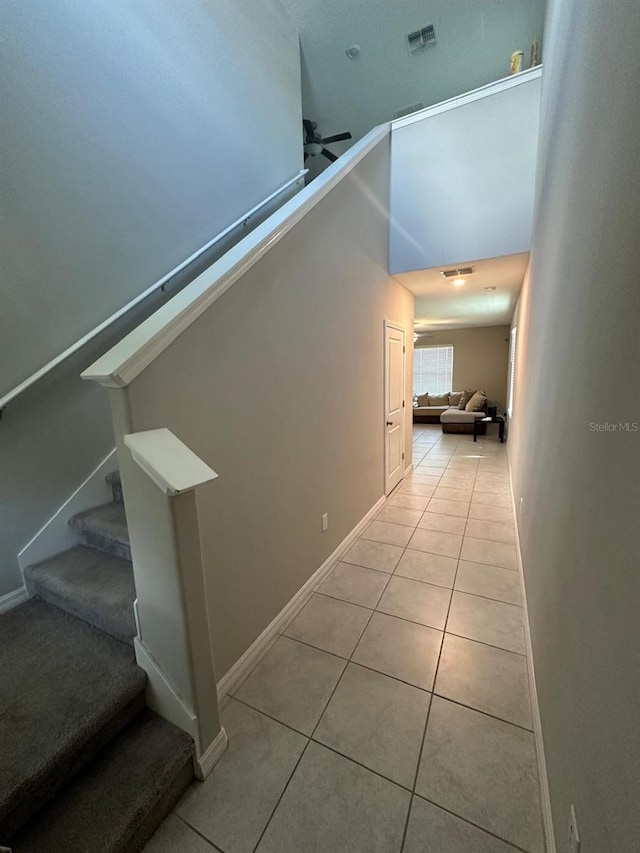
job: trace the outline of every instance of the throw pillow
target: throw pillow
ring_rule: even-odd
[[[429,395],[429,405],[432,406],[445,407],[449,405],[449,393],[442,395]]]
[[[465,410],[466,405],[473,395],[474,395],[475,391],[464,390],[462,393],[460,401],[458,405],[459,410]]]
[[[423,394],[421,395],[417,395],[417,405],[420,407],[425,407],[429,406],[429,394]]]
[[[462,397],[463,392],[451,392],[449,396],[449,406],[458,406]]]
[[[477,412],[481,411],[485,408],[487,401],[487,395],[479,389],[471,398],[466,405],[465,410],[469,412]]]

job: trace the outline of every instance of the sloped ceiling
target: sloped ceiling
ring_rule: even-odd
[[[376,125],[392,119],[397,110],[418,102],[430,105],[506,76],[511,52],[523,49],[527,68],[530,44],[535,40],[541,43],[546,0],[408,0],[281,0],[300,31],[302,63],[303,106],[306,119],[317,121],[323,137],[349,130],[356,141]],[[435,24],[437,44],[411,56],[407,47],[406,34],[430,23]],[[306,164],[315,175],[330,162],[320,156],[308,159]],[[353,61],[346,56],[346,49],[355,44],[360,46],[360,55]],[[345,152],[350,142],[332,144],[331,150],[338,155]]]

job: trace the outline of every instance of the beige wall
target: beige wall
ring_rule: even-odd
[[[406,327],[408,340],[407,400],[410,396],[413,296],[387,274],[389,141],[385,139],[354,170],[145,370],[128,387],[134,430],[167,426],[220,474],[218,480],[202,492],[200,513],[217,673],[221,678],[383,494],[383,320],[388,319]],[[407,465],[410,461],[411,424],[407,418]],[[329,513],[329,530],[321,533],[321,514]]]
[[[570,806],[574,804],[581,835],[581,853],[636,853],[640,836],[640,735],[638,697],[640,668],[638,512],[640,508],[640,433],[632,427],[640,423],[638,241],[640,230],[640,113],[637,108],[637,81],[640,77],[640,8],[636,0],[621,0],[613,6],[593,0],[553,1],[544,75],[538,203],[530,270],[514,319],[518,332],[515,405],[508,440],[557,849],[565,853]],[[611,58],[616,57],[616,74],[611,74]],[[631,432],[617,428],[629,423]]]
[[[0,394],[9,391],[295,175],[302,166],[300,68],[297,30],[276,0],[201,0],[197,2],[111,0],[107,3],[4,0],[0,7],[3,48],[0,54],[0,74],[5,89],[1,162],[3,195],[0,240]],[[78,374],[164,300],[157,294],[6,408],[0,428],[0,597],[23,585],[16,555],[114,447],[105,393],[80,379]]]
[[[508,366],[509,326],[493,326],[433,332],[431,336],[418,341],[417,345],[435,346],[454,345],[453,374],[453,391],[483,389],[491,401],[504,408],[506,404],[506,395]],[[428,393],[429,389],[423,391]]]

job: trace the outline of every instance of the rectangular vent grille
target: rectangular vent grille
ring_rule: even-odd
[[[435,29],[433,24],[428,25],[406,35],[408,47],[410,53],[415,53],[433,45],[436,43],[436,38]]]
[[[441,271],[441,275],[446,278],[458,277],[470,275],[474,272],[473,267],[468,266],[459,268],[446,270]]]
[[[406,116],[423,109],[425,105],[423,102],[417,102],[417,103],[403,108],[397,111],[393,115],[394,119],[398,119]]]

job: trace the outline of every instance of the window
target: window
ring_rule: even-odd
[[[433,395],[444,394],[452,391],[453,353],[453,346],[437,347],[422,347],[414,349],[414,377],[413,386],[415,395],[428,393]]]
[[[510,334],[509,363],[508,393],[507,412],[510,419],[512,415],[514,398],[515,370],[516,348],[517,327],[513,327]]]

